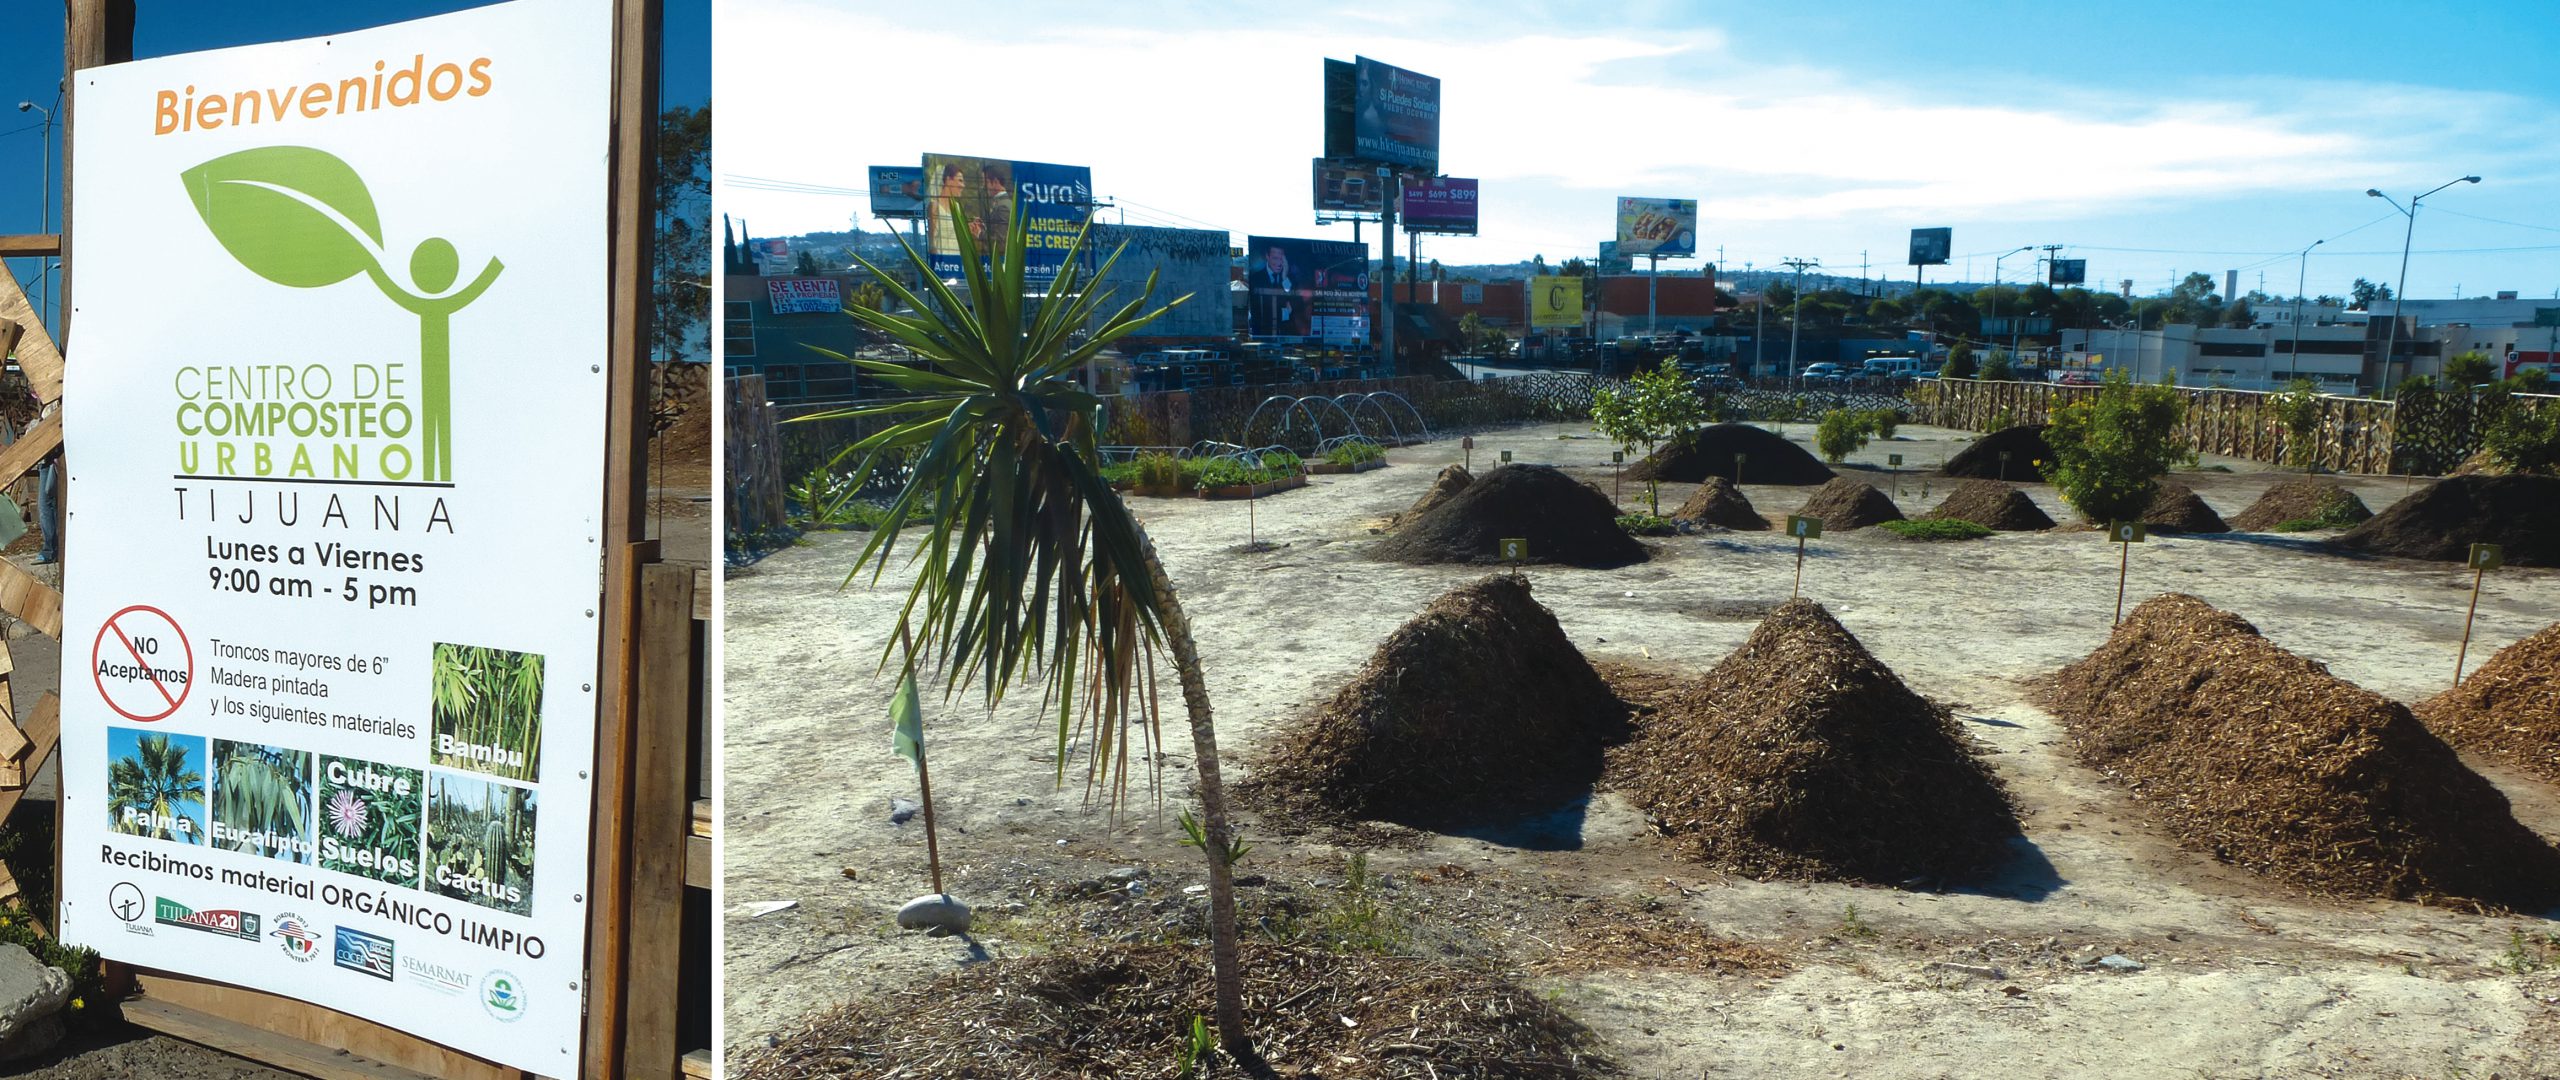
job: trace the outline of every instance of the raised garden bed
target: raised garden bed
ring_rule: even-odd
[[[1306,467],[1308,472],[1315,474],[1340,474],[1364,472],[1386,467],[1388,463],[1381,458],[1350,464],[1340,464],[1322,461],[1310,462]]]
[[[1199,488],[1199,497],[1206,499],[1252,499],[1282,491],[1305,486],[1307,482],[1305,474],[1301,473],[1280,479],[1257,484],[1210,487]]]

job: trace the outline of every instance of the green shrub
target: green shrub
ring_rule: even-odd
[[[1951,350],[1947,361],[1940,371],[1941,379],[1971,379],[1976,377],[1977,367],[1971,344],[1959,341]]]
[[[1198,486],[1211,488],[1243,485],[1254,482],[1251,478],[1255,470],[1250,469],[1239,459],[1227,457],[1208,458],[1198,473],[1196,482]]]
[[[1848,455],[1867,444],[1868,427],[1862,414],[1846,409],[1833,409],[1824,413],[1815,432],[1816,447],[1828,461],[1837,464]]]
[[[1325,453],[1323,460],[1328,464],[1352,466],[1375,460],[1381,460],[1384,456],[1384,449],[1372,442],[1353,440],[1339,443]]]
[[[2307,378],[2295,378],[2285,390],[2266,399],[2266,411],[2287,433],[2284,460],[2288,466],[2308,470],[2316,463],[2318,447],[2316,438],[2322,411],[2322,397],[2315,382]]]
[[[2514,392],[2532,394],[2550,394],[2550,376],[2548,370],[2541,368],[2525,368],[2517,371],[2515,375],[2508,380]]]
[[[1879,408],[1866,411],[1863,415],[1867,429],[1878,438],[1892,439],[1900,423],[1906,419],[1900,410],[1889,408]]]
[[[1632,535],[1647,536],[1674,535],[1680,531],[1678,523],[1674,520],[1647,513],[1638,512],[1618,516],[1616,522],[1622,530]]]
[[[1990,351],[1987,357],[1980,366],[1978,378],[1987,381],[2008,381],[2013,379],[2015,374],[2013,370],[2009,353],[2002,349],[1995,349]]]
[[[1140,465],[1136,460],[1104,464],[1098,471],[1105,480],[1115,485],[1137,483],[1140,478]]]
[[[2519,407],[2505,409],[2485,433],[2484,446],[2493,459],[2510,470],[2521,473],[2550,474],[2560,465],[2560,409]]]
[[[1974,522],[1958,519],[1933,519],[1929,520],[1902,520],[1881,522],[1879,526],[1904,539],[1922,541],[1948,541],[1980,539],[1993,535],[1994,530]]]
[[[1137,473],[1136,482],[1140,485],[1159,490],[1173,490],[1179,488],[1182,474],[1181,463],[1169,454],[1158,452],[1140,454],[1135,463]]]
[[[2138,385],[2120,370],[2108,372],[2098,395],[2073,402],[2055,411],[2046,437],[2056,455],[2045,471],[2068,504],[2091,521],[2129,520],[2138,517],[2157,493],[2157,480],[2187,453],[2173,440],[2185,406],[2173,387],[2167,384]]]
[[[1997,433],[2020,425],[2016,415],[2010,408],[2004,406],[1995,412],[1986,428],[1986,433]]]
[[[2470,387],[2491,381],[2497,366],[2487,354],[2478,350],[2469,350],[2446,359],[2443,366],[2446,381],[2454,387]]]

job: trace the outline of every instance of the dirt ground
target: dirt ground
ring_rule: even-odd
[[[1943,893],[1732,879],[1683,862],[1608,790],[1542,818],[1465,835],[1405,835],[1368,851],[1398,910],[1518,966],[1638,1076],[2418,1076],[2560,1076],[2560,968],[2537,942],[2560,926],[2537,916],[2482,916],[2404,903],[2311,900],[2174,846],[2142,826],[2129,796],[2071,759],[2058,721],[2031,704],[2025,683],[2085,654],[2105,639],[2116,600],[2118,551],[2094,532],[2069,530],[1922,545],[1870,528],[1813,542],[1803,586],[1917,691],[1951,704],[2019,800],[2028,838],[2000,882],[1972,891]],[[900,588],[842,584],[862,536],[818,532],[727,580],[725,710],[726,1035],[733,1052],[784,1032],[796,1019],[880,987],[910,985],[956,965],[1124,926],[1066,901],[1076,883],[1121,866],[1151,867],[1157,896],[1203,879],[1170,816],[1124,815],[1116,829],[1073,785],[1054,791],[1050,738],[1032,692],[989,712],[973,697],[928,706],[927,732],[951,891],[994,917],[970,943],[899,934],[889,915],[925,886],[922,828],[891,823],[892,801],[915,798],[914,771],[890,754],[885,717],[891,682],[874,674]],[[1346,679],[1390,631],[1478,567],[1399,567],[1364,558],[1380,519],[1407,505],[1460,450],[1453,439],[1390,451],[1388,470],[1324,478],[1255,506],[1257,537],[1279,548],[1245,555],[1247,507],[1233,502],[1141,500],[1137,508],[1167,561],[1199,636],[1229,774]],[[2411,703],[2449,683],[2471,578],[2456,566],[2323,554],[2307,535],[2154,538],[2131,550],[2127,607],[2161,591],[2186,591],[2252,620],[2273,640],[2376,692]],[[1768,532],[1655,539],[1652,561],[1616,570],[1531,569],[1535,593],[1589,658],[1696,673],[1715,663],[1790,591],[1795,545]],[[1572,963],[1571,914],[1633,912],[1745,941],[1785,958],[1784,972],[1711,974],[1649,965],[1641,949]],[[2507,569],[2490,575],[2470,647],[2474,665],[2560,614],[2560,571]],[[1960,449],[1968,434],[1911,426],[1851,457],[1914,516],[1954,486],[1919,472]],[[1286,834],[1246,813],[1244,872],[1309,891],[1339,886],[1344,837]],[[1505,451],[1610,485],[1609,445],[1578,424],[1479,434],[1472,459],[1480,471]],[[2214,458],[2177,476],[2229,517],[2277,478],[2255,463]],[[2537,831],[2560,839],[2560,791],[2483,765]],[[2415,487],[2401,478],[2347,480],[2377,512]],[[1814,488],[1745,487],[1760,512],[1783,516]],[[2025,487],[2057,521],[2073,518],[2049,485]],[[2088,962],[2112,954],[2143,965],[2123,972]],[[1663,505],[1678,505],[1689,485],[1663,485]],[[1899,478],[1882,470],[1888,452],[1907,460]],[[1178,802],[1188,772],[1167,772]]]

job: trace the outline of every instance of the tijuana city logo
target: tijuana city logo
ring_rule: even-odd
[[[395,979],[395,947],[392,939],[340,926],[335,928],[333,961],[336,966],[390,981]]]
[[[164,897],[155,897],[154,920],[158,924],[182,927],[242,940],[256,941],[261,938],[259,915],[228,909],[198,911]]]

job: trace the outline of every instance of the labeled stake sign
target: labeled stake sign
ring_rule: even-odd
[[[2119,589],[2116,601],[2114,624],[2120,624],[2129,568],[2129,552],[2131,544],[2144,542],[2147,536],[2147,524],[2137,521],[2119,521],[2108,524],[2108,538],[2120,545],[2120,560]]]
[[[1500,559],[1511,564],[1516,574],[1528,557],[1528,544],[1526,538],[1502,538],[1497,541]]]
[[[1512,461],[1512,451],[1507,449],[1500,451],[1499,461],[1503,464],[1510,464]]]
[[[1476,441],[1470,436],[1463,436],[1461,441],[1462,451],[1462,468],[1471,473],[1471,453]]]
[[[1798,543],[1794,586],[1791,590],[1791,598],[1800,594],[1802,573],[1807,540],[1821,537],[1822,523],[1818,517],[1791,515],[1786,518],[1786,534],[1797,539]]]
[[[66,593],[62,733],[61,935],[112,960],[310,1001],[531,1073],[578,1076],[586,963],[606,415],[612,42],[609,5],[579,0],[519,0],[393,26],[80,70],[75,268],[81,329],[66,450],[88,562]]]
[[[2473,543],[2468,550],[2467,565],[2475,571],[2475,577],[2457,660],[2455,685],[2460,685],[2467,660],[2467,647],[2472,630],[2484,576],[2487,571],[2503,566],[2503,551],[2501,545],[2488,543]]]

